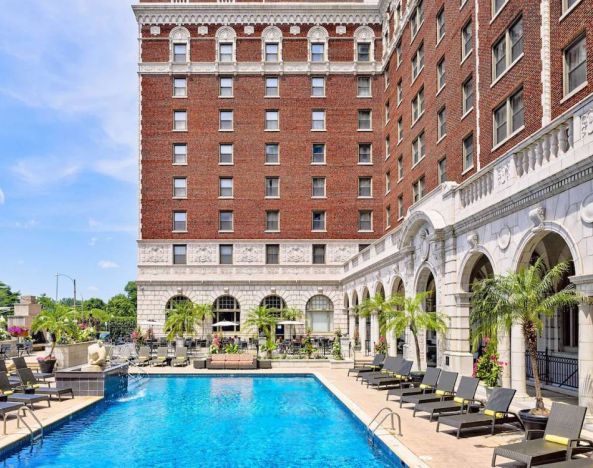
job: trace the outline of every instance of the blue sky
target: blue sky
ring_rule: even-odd
[[[55,293],[55,273],[60,272],[76,278],[80,294],[85,298],[95,296],[107,298],[121,291],[126,282],[135,277],[137,225],[137,126],[138,114],[136,66],[137,62],[137,28],[129,0],[3,0],[0,18],[0,280],[26,294]],[[60,282],[60,296],[71,295],[72,285],[63,278]]]

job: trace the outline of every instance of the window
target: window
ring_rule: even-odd
[[[229,232],[233,231],[233,212],[231,211],[220,211],[219,214],[219,231],[224,231]]]
[[[523,90],[521,89],[510,97],[503,103],[494,110],[494,145],[502,143],[515,133],[522,129],[524,124],[523,94]]]
[[[397,161],[397,167],[398,181],[401,181],[403,178],[404,173],[403,164],[403,156],[400,156]]]
[[[423,4],[421,0],[417,6],[412,13],[410,18],[411,30],[411,35],[413,39],[418,32],[423,23],[424,17]]]
[[[187,245],[183,244],[184,245],[173,245],[173,264],[186,264],[187,262]]]
[[[279,211],[275,210],[271,211],[266,211],[266,231],[278,231],[280,230],[279,221]]]
[[[173,44],[173,61],[176,63],[186,63],[187,61],[187,44],[185,43],[177,43]]]
[[[264,47],[265,51],[264,61],[268,62],[278,62],[279,60],[279,44],[277,43],[266,43]]]
[[[183,110],[178,110],[180,111],[174,111],[174,130],[177,131],[186,131],[187,129],[187,111]]]
[[[468,135],[463,141],[462,145],[463,165],[463,170],[465,171],[471,169],[473,166],[473,134]]]
[[[440,9],[440,10],[437,14],[436,21],[436,25],[437,43],[441,41],[445,34],[445,14],[444,7]]]
[[[385,209],[385,223],[386,229],[390,227],[391,225],[391,208],[389,204]]]
[[[421,178],[416,181],[413,185],[413,203],[415,203],[419,201],[424,195],[424,192],[425,180],[423,175]]]
[[[324,97],[325,95],[325,78],[323,77],[312,77],[311,80],[311,95],[315,97]]]
[[[277,244],[267,244],[266,247],[266,264],[279,264],[279,256],[280,246]]]
[[[387,171],[385,175],[385,191],[387,195],[391,190],[391,175],[390,171]]]
[[[233,146],[234,145],[225,143],[226,144],[220,144],[219,147],[219,164],[233,164]]]
[[[271,131],[270,130],[274,131],[279,130],[279,111],[275,110],[267,110],[265,113],[265,130]]]
[[[273,165],[279,164],[279,145],[276,143],[269,143],[265,145],[265,164],[275,164]]]
[[[279,198],[279,177],[265,177],[265,198]]]
[[[493,59],[493,75],[495,79],[502,75],[514,62],[520,58],[523,53],[523,36],[522,19],[520,19],[514,23],[494,45],[492,49]]]
[[[220,77],[219,82],[219,96],[222,97],[233,97],[233,78],[231,77]]]
[[[233,264],[233,245],[230,245],[223,244],[219,245],[219,262],[221,265],[224,264]]]
[[[361,76],[357,77],[357,97],[371,97],[371,81],[370,77],[359,77]]]
[[[312,130],[325,130],[325,111],[323,110],[313,110],[312,113]]]
[[[385,139],[385,159],[387,159],[390,157],[391,151],[390,138],[388,134]]]
[[[233,177],[219,177],[219,198],[229,198],[233,197]]]
[[[372,147],[370,143],[360,143],[358,146],[358,164],[372,164]]]
[[[312,198],[326,198],[326,177],[312,177]]]
[[[325,211],[314,211],[312,214],[312,230],[315,231],[325,231],[326,229],[326,215]]]
[[[447,181],[446,166],[446,158],[444,158],[438,161],[437,171],[439,173],[437,174],[439,183],[443,183]]]
[[[179,78],[175,77],[177,78],[173,78],[173,96],[176,97],[187,97],[187,79],[185,78]]]
[[[173,177],[173,198],[187,198],[187,177]]]
[[[358,249],[359,252],[361,252],[370,246],[370,244],[359,244]]]
[[[358,113],[358,131],[363,130],[363,131],[372,129],[371,118],[371,110],[359,110]]]
[[[569,10],[578,3],[579,3],[580,0],[562,0],[563,12],[565,12]]]
[[[240,329],[241,315],[240,304],[234,297],[227,295],[221,296],[214,301],[213,313],[213,317],[212,319],[214,323],[225,321],[236,323],[236,325],[217,327],[218,330],[225,332],[238,332]],[[231,264],[232,262],[232,245],[231,247]]]
[[[357,61],[362,62],[369,62],[371,59],[371,44],[367,42],[358,42],[356,45],[357,57]]]
[[[564,51],[564,82],[565,94],[569,94],[577,89],[582,85],[587,82],[587,62],[586,39],[586,35],[577,40]]]
[[[397,199],[398,209],[398,219],[402,219],[404,216],[404,210],[403,195],[399,195]]]
[[[397,84],[396,92],[397,100],[397,105],[399,106],[403,100],[403,89],[402,80],[400,79]]]
[[[390,81],[389,67],[387,64],[384,70],[384,88],[386,89],[389,87]]]
[[[384,105],[385,123],[388,123],[390,118],[390,104],[389,100],[387,100]]]
[[[314,62],[321,62],[325,61],[325,43],[311,43],[310,45],[310,49],[311,61]]]
[[[396,59],[397,67],[399,67],[401,65],[402,61],[402,55],[401,42],[401,38],[396,45]]]
[[[229,131],[233,130],[233,110],[220,110],[219,113],[219,130],[224,131]]]
[[[492,0],[492,17],[494,17],[501,9],[507,2],[509,0]]]
[[[325,144],[318,144],[318,143],[312,145],[312,164],[325,164],[326,159],[325,150]]]
[[[265,97],[278,97],[279,95],[279,81],[278,77],[266,77],[265,80]]]
[[[177,143],[173,145],[173,164],[180,164],[182,165],[187,164],[187,144]]]
[[[413,99],[411,104],[412,110],[412,125],[421,117],[424,112],[424,90],[422,87],[417,94]]]
[[[398,145],[403,139],[403,120],[401,116],[398,120],[397,127],[397,131]]]
[[[358,184],[358,198],[372,198],[372,177],[359,177]]]
[[[425,154],[425,146],[424,137],[425,135],[423,130],[418,136],[412,143],[412,149],[413,163],[414,165],[424,158]]]
[[[446,81],[445,70],[445,59],[443,58],[438,62],[437,67],[437,92],[441,90],[445,85]]]
[[[422,70],[424,66],[424,55],[423,44],[421,44],[412,58],[412,82],[416,79]]]
[[[359,211],[359,217],[358,230],[361,231],[371,231],[373,230],[372,221],[372,211],[368,210],[363,210]]]
[[[474,105],[473,79],[471,76],[462,84],[462,96],[463,100],[462,105],[462,111],[463,115],[467,114],[468,112],[472,110]]]
[[[462,29],[461,39],[462,41],[462,60],[464,60],[471,52],[473,48],[472,35],[472,24],[469,20]]]
[[[326,246],[323,244],[314,244],[312,247],[312,263],[315,264],[325,264],[325,256]]]
[[[188,231],[187,230],[187,213],[184,211],[174,211],[173,214],[173,231],[182,232]]]
[[[233,60],[233,43],[220,43],[219,46],[219,62],[232,62]]]
[[[437,116],[437,136],[438,140],[442,139],[446,134],[447,133],[446,126],[446,108],[444,107],[438,111]]]

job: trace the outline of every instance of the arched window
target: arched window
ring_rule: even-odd
[[[374,32],[369,26],[361,26],[354,32],[355,52],[355,60],[359,62],[372,62],[374,59]]]
[[[280,311],[286,308],[286,303],[283,298],[277,295],[271,295],[266,297],[261,301],[260,306]]]
[[[309,30],[308,34],[309,50],[309,62],[326,62],[328,59],[328,39],[329,35],[326,29],[320,26],[315,26]]]
[[[233,322],[238,325],[232,326],[214,327],[215,331],[220,330],[224,332],[238,332],[240,329],[240,304],[233,296],[227,295],[218,297],[214,302],[213,307],[213,323],[216,323],[224,321]]]
[[[282,33],[280,29],[274,26],[269,26],[262,31],[262,61],[267,62],[276,63],[282,61]]]
[[[306,305],[306,314],[307,326],[315,333],[328,333],[333,331],[333,303],[329,298],[323,295],[316,295],[309,299]]]
[[[178,304],[187,302],[191,302],[189,298],[183,295],[177,295],[172,297],[168,300],[166,304],[165,311],[166,315],[167,315],[173,310],[177,307]]]
[[[170,61],[174,63],[186,63],[190,61],[190,33],[185,27],[176,27],[171,32],[169,37],[170,39]]]
[[[231,63],[236,61],[236,33],[232,27],[224,26],[217,30],[216,35],[216,62],[227,62]]]

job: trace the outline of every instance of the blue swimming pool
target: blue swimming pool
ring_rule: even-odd
[[[6,456],[3,466],[36,467],[109,467],[113,466],[142,467],[154,466],[163,467],[257,467],[262,466],[303,467],[364,467],[403,466],[393,453],[368,445],[361,422],[313,376],[266,377],[262,376],[227,376],[189,377],[151,377],[145,387],[117,399],[98,403],[47,434],[42,446],[25,447]]]

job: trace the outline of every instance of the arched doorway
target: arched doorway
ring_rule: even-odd
[[[433,273],[428,268],[424,268],[419,275],[418,286],[418,292],[428,292],[430,293],[424,302],[424,310],[429,313],[436,313],[437,309],[437,300],[435,279]],[[437,367],[438,349],[437,342],[438,338],[436,332],[431,330],[426,330],[425,335],[425,358],[427,367]]]
[[[332,301],[327,296],[321,295],[317,295],[310,298],[306,305],[306,321],[307,325],[314,334],[330,334],[333,330],[333,321],[334,309]]]
[[[277,316],[281,315],[282,310],[286,309],[286,303],[283,298],[277,295],[268,295],[261,301],[260,306],[265,307],[272,310]],[[284,325],[276,325],[275,336],[284,339],[285,331]]]
[[[213,308],[213,323],[222,322],[224,321],[236,323],[238,325],[230,326],[215,327],[217,332],[219,330],[223,332],[240,332],[241,314],[240,305],[237,299],[229,295],[224,295],[219,297],[214,301]]]
[[[393,281],[391,292],[391,296],[398,296],[405,297],[405,289],[403,280],[399,276]],[[405,332],[400,335],[401,336],[396,337],[396,347],[398,355],[403,355],[404,348],[405,342]]]

